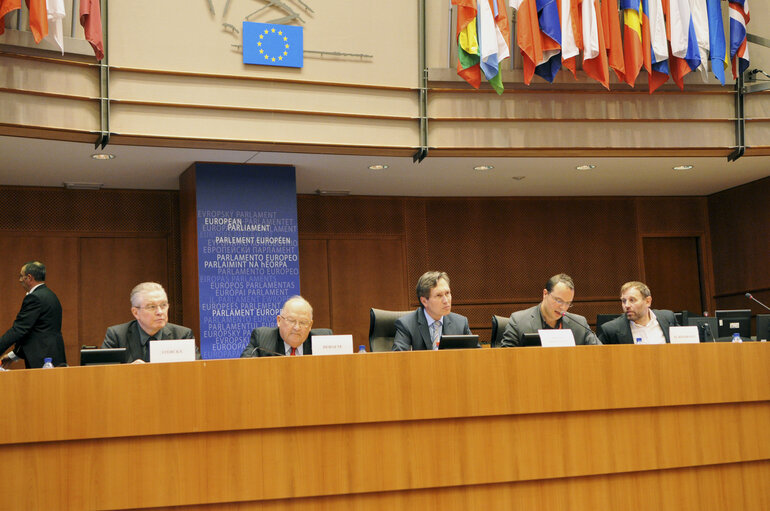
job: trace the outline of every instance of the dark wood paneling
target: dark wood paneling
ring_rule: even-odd
[[[327,234],[340,234],[344,233],[365,234],[393,234],[400,235],[404,233],[403,210],[403,199],[388,197],[328,197],[301,195],[297,199],[298,221],[298,229],[300,233]]]
[[[369,312],[370,307],[393,310],[405,310],[407,306],[407,291],[408,285],[405,279],[404,243],[402,238],[374,239],[337,239],[329,240],[329,255],[332,328],[336,333],[353,334],[355,344],[368,344]]]
[[[653,300],[653,307],[678,311],[686,310],[700,314],[705,309],[702,302],[701,281],[699,274],[698,238],[692,237],[644,237],[643,242],[644,258],[646,274],[646,283],[651,289]]]
[[[311,303],[313,310],[314,328],[331,328],[331,302],[329,280],[329,267],[327,255],[327,241],[315,239],[299,239],[299,246],[300,285],[302,296]]]
[[[703,232],[707,230],[706,215],[707,198],[703,197],[645,197],[637,199],[639,234],[658,233],[686,233]]]
[[[199,285],[198,270],[197,216],[195,168],[194,163],[180,176],[179,209],[181,258],[180,263],[181,300],[178,301],[182,306],[182,324],[192,329],[197,339],[200,339]]]

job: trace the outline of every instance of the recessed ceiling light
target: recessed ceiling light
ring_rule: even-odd
[[[689,170],[693,168],[693,165],[679,165],[673,167],[673,170],[679,171],[684,170]]]
[[[63,184],[66,189],[81,190],[97,190],[101,189],[104,185],[103,183],[91,182],[64,182]]]
[[[329,190],[317,189],[315,194],[322,196],[346,196],[350,195],[350,191],[346,190]]]
[[[526,178],[526,176],[512,176],[512,179],[518,181],[520,181]]]
[[[592,164],[582,164],[584,165],[575,166],[576,170],[582,171],[587,170],[591,170],[596,168],[596,165]]]
[[[91,155],[91,159],[92,158],[96,160],[107,160],[114,159],[116,155],[105,153],[96,153]]]
[[[373,164],[368,166],[368,168],[371,170],[382,170],[387,169],[390,167],[386,164]]]
[[[483,171],[490,170],[494,169],[494,166],[490,165],[480,165],[474,167],[474,170],[479,171]]]

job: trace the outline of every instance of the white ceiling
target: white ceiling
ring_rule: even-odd
[[[113,160],[101,161],[89,157],[95,152],[93,144],[0,136],[0,185],[62,186],[64,182],[101,182],[105,188],[178,189],[178,176],[195,161],[261,164],[288,164],[296,167],[298,193],[311,194],[319,190],[347,190],[353,195],[437,196],[574,196],[707,195],[770,175],[770,157],[745,157],[729,164],[725,157],[575,158],[429,157],[419,164],[406,157],[350,156],[201,149],[188,149],[110,145],[103,151],[116,155]],[[589,171],[576,171],[575,166],[585,163],[595,164],[596,168]],[[371,171],[367,166],[378,163],[389,165],[387,170]],[[674,171],[671,167],[683,164],[694,165],[690,171]],[[474,171],[476,165],[493,165],[494,170]]]

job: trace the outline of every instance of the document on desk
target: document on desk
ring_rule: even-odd
[[[673,326],[669,327],[670,344],[679,344],[694,343],[696,344],[700,342],[698,327],[693,325],[694,326]]]
[[[351,334],[346,334],[344,335],[318,335],[312,337],[312,351],[313,355],[353,354],[353,339]]]
[[[558,347],[575,346],[575,339],[572,330],[566,328],[562,329],[540,329],[538,332],[543,347]]]

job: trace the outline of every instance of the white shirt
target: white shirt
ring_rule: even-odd
[[[441,325],[441,330],[443,333],[443,322],[444,316],[442,316],[439,320],[435,320],[429,315],[427,311],[423,308],[423,311],[427,321],[429,328],[429,333],[433,332],[432,331],[432,327],[435,322],[439,322]],[[432,349],[437,351],[438,347],[439,346],[435,345],[434,345]]]
[[[649,309],[650,321],[645,325],[640,325],[630,320],[630,327],[633,339],[635,344],[665,344],[666,340],[662,328],[658,322],[656,317],[651,309]]]
[[[300,356],[304,354],[303,349],[304,343],[302,344],[296,348],[296,351],[295,356]],[[285,355],[289,356],[291,353],[291,345],[290,345],[284,341]]]

